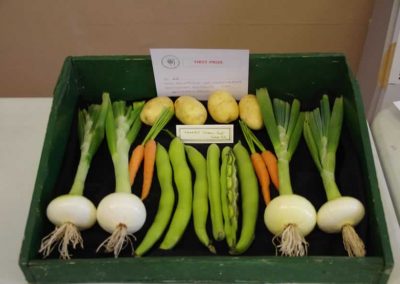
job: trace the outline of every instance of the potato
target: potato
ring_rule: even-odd
[[[211,116],[216,122],[221,123],[229,123],[234,121],[238,118],[239,114],[239,108],[237,102],[233,96],[229,92],[225,91],[215,91],[209,96],[208,101],[208,110]]]
[[[239,102],[239,114],[242,121],[246,123],[248,127],[254,130],[260,130],[263,126],[263,120],[261,112],[256,96],[251,94],[249,94],[242,97]]]
[[[175,110],[175,114],[179,121],[180,121],[184,124],[200,125],[205,123],[207,116],[207,110],[201,102],[195,98],[190,96],[182,96],[175,100],[174,104]]]
[[[143,123],[147,125],[152,126],[161,114],[161,113],[165,107],[170,108],[173,112],[174,110],[174,104],[172,100],[168,97],[162,96],[158,97],[155,97],[147,101],[144,106],[140,115],[140,118]]]

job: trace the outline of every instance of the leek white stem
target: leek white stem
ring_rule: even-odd
[[[108,111],[106,123],[106,130],[107,142],[114,166],[115,180],[115,192],[108,195],[102,199],[97,208],[97,220],[102,229],[111,234],[108,238],[101,243],[97,250],[97,253],[103,246],[106,252],[113,252],[116,258],[126,245],[130,245],[133,252],[132,238],[134,238],[133,234],[142,228],[146,218],[146,209],[140,198],[131,193],[131,187],[129,179],[129,149],[132,143],[135,139],[141,126],[141,122],[139,116],[145,102],[138,102],[133,104],[133,107],[126,107],[125,103],[121,101],[113,102],[113,108]]]
[[[320,103],[321,107],[316,109],[311,112],[306,113],[306,118],[304,124],[304,137],[316,166],[321,176],[328,201],[319,209],[317,216],[317,223],[319,228],[326,233],[337,233],[342,232],[344,246],[349,256],[364,256],[366,252],[363,242],[354,229],[354,227],[363,219],[365,212],[364,207],[360,201],[352,197],[342,196],[336,183],[335,178],[336,154],[339,142],[343,118],[343,97],[336,98],[331,113],[328,96],[324,95]]]
[[[275,98],[272,103],[266,88],[256,90],[256,95],[262,112],[264,123],[278,159],[279,191],[280,196],[273,199],[266,208],[264,214],[264,221],[269,231],[275,235],[273,241],[281,255],[294,256],[302,256],[307,254],[307,249],[308,243],[303,238],[312,231],[316,224],[316,213],[315,209],[311,203],[303,197],[293,194],[290,175],[290,169],[289,164],[299,142],[303,128],[304,114],[300,112],[300,102],[295,98],[291,104],[282,100]]]
[[[90,105],[88,110],[83,109],[78,112],[78,133],[81,155],[73,184],[68,194],[59,196],[51,201],[48,206],[46,212],[48,219],[57,227],[49,234],[43,238],[39,251],[44,257],[48,257],[54,248],[58,245],[58,249],[61,259],[70,259],[70,254],[68,248],[71,245],[74,250],[78,244],[83,248],[83,241],[80,232],[93,226],[96,221],[96,208],[90,200],[82,196],[84,189],[86,179],[92,159],[104,137],[104,132],[105,120],[109,105],[109,95],[104,92],[101,105]]]

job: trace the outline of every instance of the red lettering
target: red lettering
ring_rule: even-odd
[[[207,64],[207,60],[194,60],[194,64]]]
[[[223,64],[223,61],[221,60],[209,60],[209,64]]]

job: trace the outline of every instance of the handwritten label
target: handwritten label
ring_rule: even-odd
[[[176,135],[185,143],[195,144],[210,143],[234,143],[234,129],[232,123],[227,125],[176,125]]]
[[[249,50],[205,49],[150,49],[150,51],[158,96],[169,96],[173,97],[177,96],[188,95],[194,96],[201,100],[206,100],[212,91],[219,90],[224,90],[228,91],[238,99],[248,93],[249,54]]]

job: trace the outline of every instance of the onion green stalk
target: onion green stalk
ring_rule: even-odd
[[[145,102],[135,102],[131,105],[127,106],[125,102],[121,101],[117,101],[112,103],[112,108],[108,111],[106,121],[106,135],[108,147],[113,162],[115,175],[115,192],[108,195],[102,199],[97,208],[97,220],[102,229],[112,234],[98,247],[97,252],[103,246],[106,252],[113,252],[116,258],[122,249],[128,244],[132,244],[133,233],[141,229],[145,221],[146,215],[146,210],[144,205],[140,198],[131,193],[131,189],[128,166],[129,160],[129,151],[140,130],[141,126],[140,114]]]
[[[271,141],[278,160],[279,190],[280,196],[273,199],[265,209],[264,218],[265,223],[269,231],[274,234],[273,242],[277,249],[282,255],[291,256],[302,256],[307,254],[308,244],[304,237],[310,233],[314,228],[316,223],[316,212],[313,206],[308,200],[301,196],[294,194],[292,189],[289,164],[294,153],[297,147],[302,134],[304,115],[300,110],[300,102],[295,98],[291,104],[275,97],[272,101],[266,88],[256,89],[256,95],[262,114],[264,124]]]
[[[57,245],[61,259],[70,259],[71,256],[68,249],[71,244],[74,250],[78,245],[83,249],[83,240],[79,231],[92,227],[96,221],[96,208],[90,200],[83,196],[85,185],[85,181],[93,158],[104,138],[105,121],[109,105],[109,94],[105,92],[102,96],[102,105],[92,104],[86,109],[78,110],[78,134],[80,146],[80,159],[72,186],[68,194],[62,195],[56,198],[49,203],[46,213],[48,218],[56,227],[50,234],[43,238],[39,251],[44,257],[48,256]]]
[[[323,231],[329,233],[335,233],[342,232],[344,246],[349,256],[365,256],[365,245],[353,228],[363,219],[365,212],[364,207],[360,201],[352,197],[346,196],[342,196],[335,179],[336,154],[339,143],[343,119],[343,97],[336,98],[331,112],[328,96],[324,95],[321,100],[320,107],[310,112],[306,112],[304,126],[304,136],[308,147],[315,164],[321,176],[328,201],[318,210],[317,219],[318,227]]]

